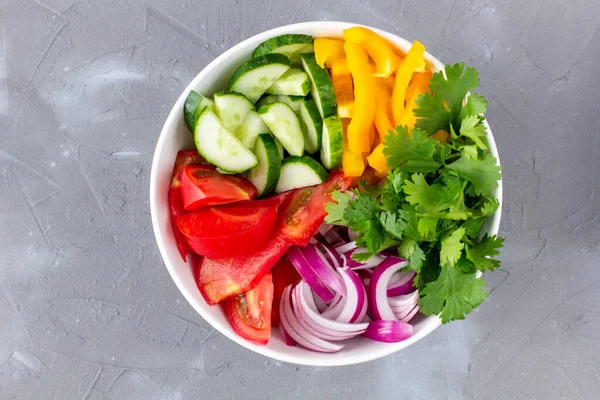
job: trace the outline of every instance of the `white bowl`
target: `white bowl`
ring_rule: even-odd
[[[183,105],[190,90],[194,90],[202,94],[211,95],[217,91],[225,89],[229,79],[237,67],[250,58],[254,48],[268,38],[283,34],[306,34],[315,37],[342,37],[343,30],[356,24],[341,22],[320,21],[301,23],[279,27],[256,35],[238,44],[221,55],[204,68],[186,88],[173,107],[165,123],[157,143],[152,166],[150,188],[150,203],[153,227],[159,249],[165,264],[172,278],[181,292],[194,309],[209,323],[227,337],[248,349],[272,358],[293,363],[318,366],[333,366],[354,364],[376,359],[401,350],[423,338],[441,325],[438,317],[417,316],[412,322],[414,326],[414,336],[405,341],[393,344],[381,343],[360,337],[350,340],[341,352],[330,354],[324,354],[305,349],[299,346],[289,347],[284,344],[277,329],[273,329],[272,335],[268,345],[262,346],[254,344],[236,335],[231,328],[220,307],[207,305],[197,288],[194,276],[195,266],[189,265],[182,261],[178,252],[171,226],[168,205],[168,194],[175,157],[179,150],[194,148],[192,136],[187,129],[183,117]],[[405,52],[410,48],[411,42],[392,34],[370,27]],[[499,226],[501,206],[495,215],[488,220],[484,229],[488,234],[497,234]],[[443,68],[443,64],[427,52],[425,56],[433,72]],[[492,155],[498,158],[496,144],[488,126],[488,139]],[[502,188],[501,183],[495,194],[502,205]]]

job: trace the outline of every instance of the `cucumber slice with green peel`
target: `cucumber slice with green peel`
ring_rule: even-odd
[[[288,157],[282,161],[279,181],[275,190],[276,193],[280,193],[298,188],[316,185],[325,181],[329,178],[327,171],[315,160],[307,156],[300,157]]]
[[[184,104],[184,119],[187,126],[190,131],[193,132],[196,120],[198,115],[203,111],[205,107],[210,107],[214,110],[214,102],[210,99],[206,97],[201,95],[193,90],[191,90]]]
[[[249,150],[231,133],[225,128],[220,120],[214,112],[207,107],[200,114],[195,126],[194,133],[194,141],[199,154],[212,164],[227,172],[233,172],[240,173],[250,169],[258,164],[258,160],[254,154]]]
[[[215,106],[217,115],[220,119],[226,129],[233,134],[237,134],[237,133],[248,114],[250,112],[255,110],[255,105],[242,94],[233,92],[226,92],[222,93],[215,93],[214,98]]]
[[[307,95],[310,89],[311,85],[310,81],[306,73],[299,69],[295,68],[290,68],[287,72],[282,75],[271,87],[267,89],[266,93],[271,94],[284,95],[301,96],[303,97]]]
[[[308,75],[311,82],[311,87],[310,92],[313,99],[317,105],[321,115],[323,118],[337,114],[337,103],[330,76],[326,68],[321,68],[317,63],[314,53],[301,54],[302,65],[304,70]]]
[[[253,149],[255,144],[256,139],[260,133],[269,133],[270,131],[268,127],[264,122],[259,116],[256,111],[252,110],[247,115],[239,130],[236,134],[236,137],[249,149]]]
[[[321,147],[320,158],[322,165],[326,168],[331,170],[340,166],[342,162],[343,144],[343,128],[341,120],[337,115],[333,115],[324,119],[323,122]]]
[[[321,147],[322,134],[323,126],[323,122],[316,104],[313,100],[303,100],[300,107],[298,114],[305,141],[305,148],[308,153],[313,154],[317,152]]]
[[[280,159],[283,160],[284,156],[284,148],[280,141],[274,136],[273,137],[275,142],[279,153]]]
[[[229,90],[244,94],[248,99],[254,103],[265,93],[268,88],[290,68],[290,61],[284,54],[266,54],[259,57],[251,59],[240,66],[234,73],[229,83]]]
[[[263,133],[258,136],[253,150],[259,161],[258,165],[250,170],[247,177],[254,185],[257,188],[259,197],[266,196],[273,193],[279,181],[281,164],[281,160],[274,137],[268,133]]]
[[[303,155],[305,144],[304,139],[299,120],[292,108],[286,104],[281,102],[277,102],[261,107],[257,112],[274,135],[279,140],[290,155],[299,156]]]
[[[298,61],[298,56],[299,54],[308,50],[312,51],[312,48],[314,40],[311,36],[299,34],[286,34],[268,39],[260,44],[253,52],[252,56],[253,58],[272,53],[278,53],[286,56],[293,62]]]
[[[287,104],[296,112],[300,111],[300,106],[305,97],[301,96],[276,95],[269,95],[263,97],[256,103],[257,109],[259,109],[266,105],[268,105],[277,102],[282,102]]]

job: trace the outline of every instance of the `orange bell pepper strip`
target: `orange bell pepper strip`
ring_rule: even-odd
[[[420,73],[414,73],[411,81],[406,91],[406,100],[405,109],[397,125],[406,125],[409,131],[413,128],[417,118],[414,115],[414,110],[416,107],[416,100],[420,94],[422,94],[428,91],[429,82],[432,76],[431,70]]]
[[[398,68],[396,75],[396,80],[392,96],[392,109],[395,122],[398,126],[405,109],[405,97],[407,88],[414,72],[423,72],[425,69],[425,62],[424,57],[425,47],[419,42],[415,40],[406,56]]]
[[[338,110],[338,116],[341,118],[352,118],[354,107],[354,93],[352,75],[348,67],[346,58],[344,57],[333,61],[331,65],[331,77],[333,88],[336,98]]]
[[[340,40],[324,38],[318,38],[314,40],[314,51],[317,64],[322,68],[326,65],[327,67],[331,67],[333,61],[345,57],[344,46],[344,41]]]
[[[384,137],[389,133],[389,131],[394,129],[394,125],[390,119],[388,111],[390,107],[391,97],[391,93],[387,89],[382,82],[378,82],[377,86],[375,89],[377,94],[376,103],[376,108],[374,118],[374,122],[378,132],[380,141],[383,141]]]
[[[369,152],[371,147],[368,132],[373,122],[375,111],[375,102],[374,79],[371,74],[372,68],[369,63],[368,55],[362,47],[351,42],[347,41],[344,46],[347,62],[353,78],[355,103],[353,117],[348,127],[347,138],[348,136],[348,148],[355,153],[362,153]]]
[[[384,146],[383,143],[380,143],[367,158],[368,163],[376,172],[377,176],[381,177],[386,175],[388,170],[386,159],[383,153]]]
[[[388,41],[374,32],[364,27],[357,26],[344,30],[344,37],[347,41],[364,46],[368,54],[375,63],[376,67],[375,76],[382,77],[388,77],[397,69],[402,59],[395,53],[393,48]]]

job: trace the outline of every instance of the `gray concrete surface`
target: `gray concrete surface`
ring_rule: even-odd
[[[392,399],[591,399],[600,397],[600,55],[600,1],[491,0],[413,1],[333,0],[327,3],[286,1],[140,1],[0,0],[0,399],[234,399],[239,398]],[[180,91],[212,58],[241,40],[266,29],[293,22],[324,19],[352,21],[376,26],[422,42],[444,62],[465,61],[481,70],[482,92],[489,100],[489,116],[504,166],[505,202],[501,233],[507,238],[500,271],[485,275],[492,293],[483,306],[463,322],[448,324],[408,350],[368,364],[341,368],[313,368],[288,365],[251,353],[216,333],[183,299],[164,268],[152,234],[147,194],[152,153],[162,124]]]

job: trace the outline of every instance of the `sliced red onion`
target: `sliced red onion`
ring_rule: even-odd
[[[296,346],[296,342],[295,341],[287,332],[283,326],[283,325],[284,324],[280,323],[278,328],[283,338],[284,342],[287,346],[292,346],[292,347]]]
[[[392,276],[396,271],[408,265],[407,261],[397,257],[388,257],[375,268],[368,287],[368,298],[370,305],[370,309],[372,316],[375,320],[397,320],[388,302],[387,287]]]
[[[405,272],[400,272],[394,275],[387,288],[387,296],[397,296],[406,294],[411,292],[414,290],[413,283],[416,273],[413,271],[409,271]]]
[[[290,295],[291,285],[284,290],[282,297],[280,308],[280,312],[281,322],[289,335],[299,344],[309,349],[324,352],[336,352],[342,349],[345,345],[340,345],[328,342],[313,335],[304,328],[299,322],[294,314],[291,304]]]
[[[326,257],[327,260],[331,262],[332,266],[336,269],[341,267],[341,262],[339,254],[338,255],[334,248],[327,244],[318,243],[318,247],[323,250],[323,252]]]
[[[330,224],[322,224],[317,231],[319,234],[324,235],[328,233],[334,226]]]
[[[319,314],[313,299],[310,288],[306,283],[301,281],[298,285],[300,303],[307,315],[314,324],[315,329],[320,330],[319,327],[330,331],[342,333],[351,333],[360,334],[367,328],[366,324],[359,323],[353,324],[339,322],[330,320]]]
[[[406,294],[392,297],[388,297],[388,303],[393,307],[399,307],[404,306],[408,304],[412,304],[411,309],[417,303],[420,297],[418,290],[414,290],[410,293]]]
[[[338,306],[338,304],[345,301],[343,296],[340,295],[342,294],[336,293],[334,298],[328,305],[325,310],[324,309],[321,313],[323,316],[325,312],[326,313]]]
[[[296,288],[292,289],[292,303],[295,314],[298,321],[307,332],[321,339],[335,341],[345,340],[356,336],[356,333],[345,333],[323,328],[315,324],[308,315],[302,306],[300,298],[301,294],[297,285]]]
[[[413,308],[413,309],[409,314],[401,318],[399,318],[400,321],[408,323],[417,313],[420,309],[420,306],[418,305]]]
[[[330,307],[321,314],[323,317],[332,320],[337,320],[337,319],[342,311],[346,303],[347,299],[346,297],[342,297],[335,305],[332,301],[332,306]]]
[[[333,229],[329,231],[324,235],[325,243],[332,245],[336,245],[345,244],[347,241],[334,229]]]
[[[317,245],[309,244],[306,247],[300,250],[316,276],[320,281],[336,292],[344,296],[346,295],[346,287],[343,280],[333,267],[327,260],[324,254],[318,249]]]
[[[357,246],[355,242],[351,242],[343,244],[336,246],[334,246],[337,253],[341,255],[342,254],[349,251],[353,250],[357,248]]]
[[[361,320],[360,315],[363,310],[364,306],[367,302],[366,295],[366,291],[364,286],[357,274],[347,267],[338,271],[342,277],[346,286],[347,294],[345,298],[345,302],[339,314],[335,319],[340,322],[352,323],[358,320]]]
[[[330,305],[332,303],[336,301],[336,297],[337,297],[339,302],[339,297],[340,299],[342,295],[336,294],[332,302],[328,303],[325,302],[318,296],[313,292],[313,298],[317,307],[317,308],[321,313],[327,309]]]
[[[356,253],[360,253],[362,251],[366,251],[365,249],[357,248],[346,252],[341,255],[343,265],[350,268],[354,270],[373,268],[380,264],[385,258],[379,254],[375,254],[367,260],[363,262],[356,261],[351,258],[352,254]]]
[[[303,279],[310,287],[323,301],[328,302],[334,298],[334,294],[332,292],[319,278],[313,269],[310,263],[306,259],[300,249],[296,246],[292,246],[287,253],[289,259]]]
[[[371,322],[363,335],[368,338],[381,342],[392,343],[399,342],[410,338],[413,334],[413,329],[412,325],[401,321],[393,320],[380,320]]]
[[[393,309],[393,311],[396,317],[396,319],[401,320],[402,320],[410,315],[417,306],[418,308],[418,305],[414,305],[414,306],[407,308],[401,310]],[[407,322],[409,321],[404,321]]]

